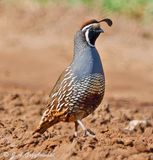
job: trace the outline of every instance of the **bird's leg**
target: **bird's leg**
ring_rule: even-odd
[[[78,126],[78,122],[76,120],[75,125],[75,129],[74,136],[77,137]]]
[[[90,136],[95,137],[95,133],[93,132],[89,129],[87,129],[81,121],[82,120],[77,120],[77,122],[81,127],[83,129],[85,137],[86,136]]]

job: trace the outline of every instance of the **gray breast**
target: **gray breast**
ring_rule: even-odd
[[[72,72],[79,78],[77,79],[80,79],[85,76],[92,74],[99,73],[103,75],[104,77],[103,69],[100,57],[96,49],[96,48],[87,47],[81,52],[80,50],[80,53],[74,57],[74,59],[71,65]]]

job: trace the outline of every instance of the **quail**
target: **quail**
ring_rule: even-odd
[[[50,95],[50,99],[45,111],[42,116],[39,126],[33,133],[37,133],[43,134],[48,128],[61,121],[66,122],[75,122],[75,135],[77,135],[78,128],[79,124],[84,131],[85,135],[94,135],[94,133],[89,129],[85,127],[81,120],[86,117],[94,111],[98,106],[101,102],[103,98],[105,90],[105,78],[102,63],[98,52],[95,46],[96,40],[100,34],[104,32],[100,25],[101,22],[106,22],[110,26],[112,25],[112,21],[107,18],[98,21],[93,19],[86,22],[82,25],[80,29],[76,33],[74,39],[74,55],[71,63],[63,72],[60,76],[52,90]]]

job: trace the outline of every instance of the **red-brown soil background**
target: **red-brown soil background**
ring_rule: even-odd
[[[29,154],[35,154],[41,153],[47,156],[36,156],[36,159],[42,159],[81,160],[79,159],[98,160],[104,159],[113,160],[153,160],[153,64],[153,23],[146,24],[139,22],[135,19],[131,19],[125,16],[113,15],[95,10],[92,11],[83,7],[51,6],[48,7],[44,6],[25,4],[25,6],[0,4],[0,118],[0,159],[32,159]],[[81,135],[77,138],[73,138],[74,124],[60,123],[49,129],[52,137],[42,137],[32,138],[31,134],[38,124],[48,98],[48,94],[62,71],[71,61],[73,54],[73,38],[75,33],[83,22],[91,18],[99,19],[107,16],[113,20],[114,25],[110,28],[103,24],[105,34],[101,35],[96,43],[102,60],[106,78],[106,92],[104,100],[97,110],[91,115],[83,120],[86,126],[87,126],[96,133],[96,138],[84,137]],[[140,126],[131,132],[125,132],[124,129],[128,125],[130,121],[135,119],[140,120],[147,120],[149,123],[145,126]],[[30,158],[25,157],[27,152]]]

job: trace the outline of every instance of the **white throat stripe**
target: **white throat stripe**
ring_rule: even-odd
[[[89,36],[89,29],[87,29],[85,33],[85,37],[87,42],[91,47],[96,47],[90,43]]]

